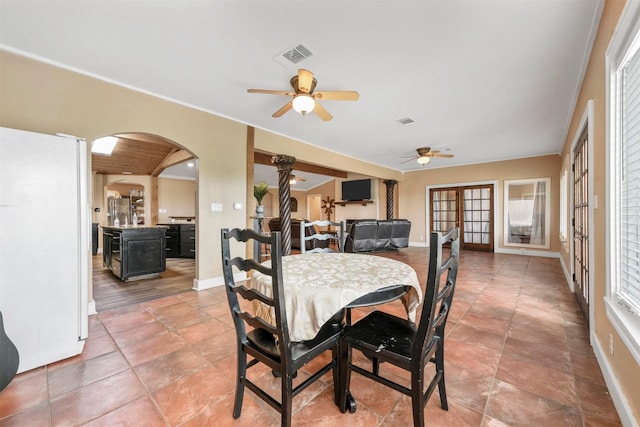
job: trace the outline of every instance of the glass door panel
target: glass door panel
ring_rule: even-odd
[[[476,186],[454,187],[430,190],[431,231],[445,232],[455,226],[459,226],[461,230],[461,248],[493,252],[493,185]]]
[[[574,183],[573,220],[574,233],[573,250],[574,254],[573,267],[574,273],[573,275],[575,294],[577,300],[583,313],[585,320],[589,322],[589,221],[588,154],[588,139],[585,131],[574,150],[573,179]]]

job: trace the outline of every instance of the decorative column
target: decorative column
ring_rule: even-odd
[[[281,231],[282,249],[282,255],[289,255],[291,250],[291,218],[290,195],[290,182],[292,167],[296,161],[295,157],[284,155],[276,155],[272,157],[271,162],[277,166],[279,177],[279,211]]]
[[[396,180],[383,180],[384,184],[386,185],[387,207],[387,219],[394,219],[394,186],[399,182]]]

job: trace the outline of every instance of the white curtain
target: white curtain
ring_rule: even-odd
[[[533,206],[533,211],[531,227],[531,235],[530,244],[535,245],[545,245],[545,216],[546,208],[545,204],[546,192],[546,183],[543,181],[539,181],[536,185]]]

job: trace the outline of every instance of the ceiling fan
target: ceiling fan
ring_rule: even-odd
[[[306,181],[306,178],[297,176],[292,174],[291,173],[289,183],[292,185],[297,183],[298,182],[302,182]]]
[[[442,153],[438,150],[433,150],[429,147],[422,147],[416,149],[417,155],[410,156],[411,158],[401,163],[401,164],[415,159],[419,164],[424,165],[428,164],[432,157],[449,158],[455,157],[453,154],[446,154]]]
[[[355,101],[360,97],[357,91],[336,91],[314,92],[317,82],[312,72],[304,69],[299,69],[297,74],[290,79],[290,83],[294,90],[294,92],[260,89],[248,89],[247,92],[252,93],[257,93],[283,95],[293,97],[290,101],[272,115],[275,118],[280,117],[292,108],[303,115],[313,111],[324,121],[329,121],[334,117],[323,107],[319,104],[318,100],[328,100]]]

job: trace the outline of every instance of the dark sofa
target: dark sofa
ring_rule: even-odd
[[[291,218],[291,249],[300,249],[300,226],[301,222],[309,222],[303,218]],[[322,240],[314,239],[312,240],[306,241],[305,248],[307,250],[318,248],[326,248],[329,244],[329,240]],[[269,220],[269,227],[270,231],[281,231],[280,218],[273,218]],[[315,235],[317,231],[314,226],[305,228],[305,236]]]
[[[388,250],[408,247],[409,237],[411,222],[405,219],[379,220],[365,219],[363,220],[347,220],[350,224],[349,231],[345,243],[345,252],[364,252]]]

